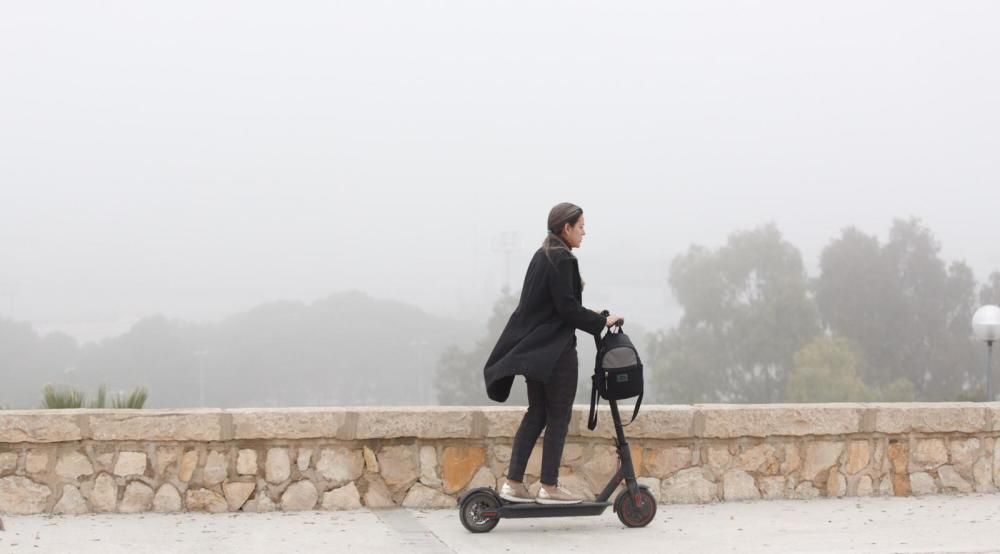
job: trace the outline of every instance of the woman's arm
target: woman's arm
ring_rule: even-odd
[[[549,288],[553,302],[560,317],[575,328],[585,331],[593,335],[599,335],[607,323],[607,318],[595,312],[584,307],[577,299],[573,289],[573,281],[577,270],[575,260],[567,258],[558,261],[549,277]]]

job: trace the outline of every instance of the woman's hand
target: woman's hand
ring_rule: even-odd
[[[610,314],[607,318],[606,323],[606,327],[610,328],[619,322],[624,322],[624,317],[620,315],[616,314]]]

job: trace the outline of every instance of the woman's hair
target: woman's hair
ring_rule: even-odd
[[[560,203],[553,207],[549,212],[547,225],[548,233],[543,241],[542,248],[547,258],[552,262],[551,252],[555,249],[568,249],[567,245],[561,237],[561,233],[567,223],[572,226],[576,224],[583,213],[581,208],[571,203]]]

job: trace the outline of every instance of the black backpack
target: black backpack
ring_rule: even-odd
[[[596,428],[598,396],[607,400],[617,400],[638,397],[630,423],[634,421],[638,414],[644,392],[643,377],[643,366],[636,349],[619,324],[615,333],[613,327],[603,337],[595,336],[597,351],[594,373],[592,377],[592,390],[588,429],[592,430]]]

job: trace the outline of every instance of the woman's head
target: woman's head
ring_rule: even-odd
[[[579,248],[585,235],[583,211],[580,207],[570,203],[559,203],[550,210],[547,223],[548,235],[543,243],[543,247],[547,255],[553,248]]]

